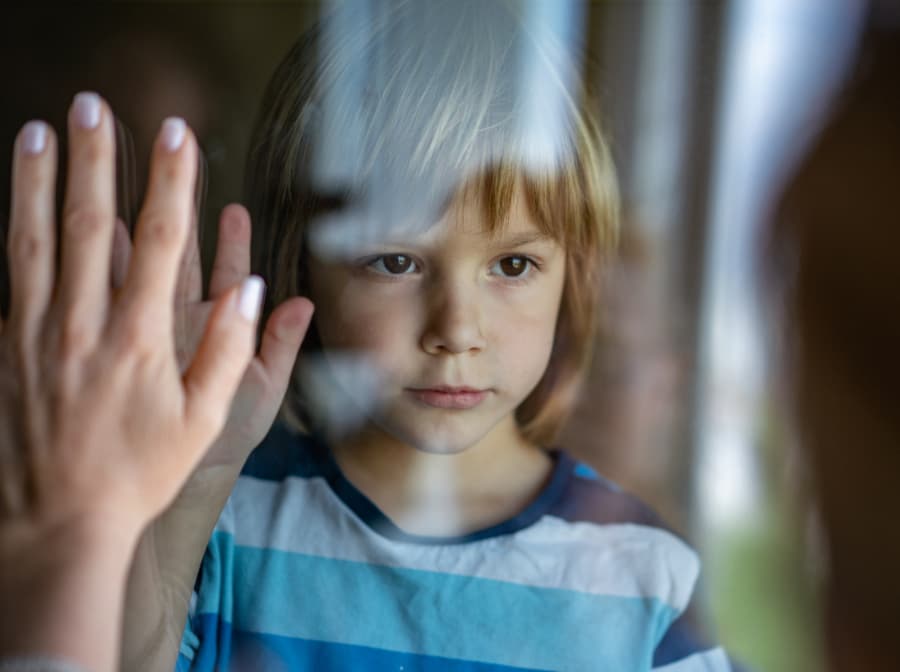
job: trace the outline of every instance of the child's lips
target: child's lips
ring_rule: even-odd
[[[421,403],[435,408],[463,410],[476,407],[486,398],[491,390],[465,387],[436,386],[429,388],[406,388],[408,392]]]

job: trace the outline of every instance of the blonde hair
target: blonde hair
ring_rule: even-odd
[[[518,183],[537,227],[562,245],[566,253],[566,276],[552,354],[545,374],[515,415],[527,439],[543,445],[550,443],[572,409],[591,354],[604,260],[614,252],[618,228],[618,191],[611,156],[575,67],[558,41],[534,33],[512,3],[399,3],[379,17],[347,26],[346,16],[330,17],[295,45],[270,80],[252,141],[248,169],[248,199],[256,229],[254,235],[258,271],[270,282],[265,314],[284,299],[307,292],[305,272],[310,230],[318,216],[344,207],[361,193],[384,193],[394,189],[430,202],[447,203],[450,196],[468,193],[481,199],[490,232],[500,231],[507,219]],[[535,110],[533,95],[522,85],[521,64],[529,62],[548,88],[542,97],[558,101],[554,138],[535,138],[520,113],[523,108]],[[282,408],[282,417],[295,424],[309,424],[309,411],[295,377]],[[302,351],[320,348],[313,326]]]

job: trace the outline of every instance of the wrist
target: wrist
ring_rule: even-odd
[[[226,499],[230,493],[240,474],[244,463],[239,464],[223,464],[198,468],[185,483],[172,505],[172,508],[177,508],[187,503],[192,504],[196,502],[207,502],[211,500]]]
[[[17,556],[26,555],[33,558],[44,558],[49,562],[57,561],[72,564],[81,556],[121,555],[123,548],[134,548],[140,535],[143,525],[138,518],[111,511],[97,512],[78,512],[65,517],[56,516],[51,519],[45,519],[38,515],[24,515],[12,520],[0,521],[0,562],[7,564],[16,560]]]
[[[113,669],[116,656],[118,633],[126,576],[140,528],[117,515],[75,517],[55,524],[18,521],[12,523],[5,521],[0,529],[0,594],[9,608],[0,621],[0,655],[51,655],[74,661],[88,668]]]

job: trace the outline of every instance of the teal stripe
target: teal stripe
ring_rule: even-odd
[[[216,533],[209,552],[234,568],[233,581],[206,571],[197,613],[217,613],[236,629],[310,640],[338,642],[387,650],[433,655],[513,666],[562,670],[649,669],[654,648],[677,612],[659,600],[588,594],[574,591],[533,587],[480,578],[381,566],[264,549],[233,547],[230,534]]]

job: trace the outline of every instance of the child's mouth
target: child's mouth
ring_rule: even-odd
[[[441,386],[433,388],[406,388],[408,392],[421,403],[435,408],[463,410],[473,408],[478,405],[487,397],[489,390],[482,390],[464,387],[449,387]]]

